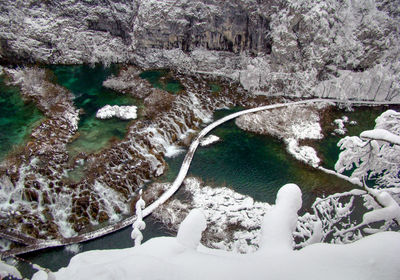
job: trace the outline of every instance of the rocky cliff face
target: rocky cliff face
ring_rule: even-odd
[[[19,1],[5,0],[0,5],[0,60],[4,63],[23,63],[30,62],[53,63],[133,63],[145,68],[166,67],[186,72],[205,72],[224,76],[241,82],[246,89],[255,93],[267,95],[322,96],[369,99],[373,96],[382,96],[382,100],[395,100],[399,94],[399,45],[400,8],[397,2],[386,0],[343,1],[335,0],[320,1],[312,0],[239,0],[230,1],[208,0],[165,0],[161,1],[141,0],[107,0]],[[383,71],[390,95],[379,90],[375,93],[360,93],[347,95],[342,89],[335,87],[328,93],[321,89],[321,82],[332,80],[329,84],[341,84],[341,77],[348,79],[349,74],[368,71],[377,66],[390,72]],[[372,71],[366,76],[372,82],[381,79]]]

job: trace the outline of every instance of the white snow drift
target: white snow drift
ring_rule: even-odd
[[[400,279],[400,258],[398,254],[400,247],[400,234],[393,232],[378,233],[348,245],[314,244],[297,251],[292,250],[293,242],[292,233],[296,227],[297,213],[302,203],[300,190],[297,185],[289,184],[282,187],[277,196],[276,205],[269,211],[265,215],[261,233],[262,242],[259,250],[255,253],[243,255],[204,247],[200,243],[201,232],[205,229],[206,223],[204,215],[200,210],[196,209],[192,211],[181,225],[177,237],[164,237],[154,238],[140,246],[132,248],[117,250],[91,251],[79,254],[73,257],[68,267],[61,269],[53,275],[46,275],[42,272],[35,274],[33,280],[48,279],[47,276],[54,277],[58,280],[67,279],[222,279],[322,279],[375,279]]]

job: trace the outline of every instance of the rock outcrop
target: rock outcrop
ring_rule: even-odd
[[[145,68],[167,67],[186,72],[205,72],[230,78],[241,82],[244,88],[257,94],[296,96],[321,96],[363,99],[398,100],[400,84],[398,77],[400,72],[399,37],[400,15],[398,3],[386,0],[344,1],[333,0],[329,1],[247,0],[222,1],[212,0],[165,0],[161,1],[137,0],[111,0],[102,2],[83,0],[45,1],[16,1],[9,0],[1,2],[0,33],[0,61],[7,64],[32,62],[51,63],[133,63]],[[320,88],[335,83],[348,83],[349,74],[367,72],[372,83],[386,76],[383,86],[372,93],[375,89],[347,93],[346,89],[333,87],[328,92]],[[358,82],[356,76],[352,81],[352,88]],[[379,67],[380,71],[376,72],[374,67]]]

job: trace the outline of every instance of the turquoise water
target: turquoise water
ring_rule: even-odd
[[[81,152],[90,153],[96,152],[107,146],[112,139],[123,139],[127,131],[129,121],[115,118],[107,120],[100,120],[95,117],[97,110],[106,105],[132,105],[141,106],[139,101],[133,97],[116,92],[103,87],[102,84],[110,75],[117,73],[118,67],[114,65],[108,68],[98,65],[91,67],[87,65],[74,65],[70,66],[59,65],[48,67],[53,71],[55,78],[55,82],[69,89],[75,96],[74,102],[77,107],[82,110],[84,114],[80,115],[79,130],[78,128],[79,137],[67,146],[71,156],[74,156]]]
[[[199,177],[206,183],[217,187],[222,186],[232,187],[235,191],[252,196],[255,200],[274,203],[277,192],[285,183],[296,183],[302,189],[304,209],[308,208],[316,196],[321,196],[354,188],[350,183],[312,168],[294,159],[286,150],[284,143],[272,137],[259,135],[241,130],[235,124],[233,120],[222,125],[211,132],[223,140],[208,147],[200,147],[196,152],[190,168],[188,175]],[[175,158],[167,159],[169,170],[167,174],[160,179],[163,181],[172,181],[178,172],[185,154],[181,154]],[[214,119],[218,119],[233,112],[233,110],[222,110],[215,113]]]
[[[219,93],[221,90],[222,89],[220,85],[216,83],[209,83],[210,88],[211,92],[215,93]]]
[[[183,90],[184,89],[180,82],[174,79],[169,76],[169,71],[167,70],[149,70],[141,73],[140,76],[143,80],[144,79],[148,80],[153,87],[165,90],[171,93],[176,94]]]
[[[18,88],[11,86],[7,86],[4,81],[4,76],[0,76],[0,160],[3,160],[7,154],[29,139],[28,137],[35,126],[39,124],[43,117],[42,113],[41,113],[32,102],[26,103],[23,101]]]

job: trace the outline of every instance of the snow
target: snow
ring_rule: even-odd
[[[295,158],[312,166],[318,166],[320,161],[313,147],[300,145],[298,141],[306,139],[322,139],[323,136],[319,120],[318,110],[329,105],[323,102],[307,103],[293,104],[292,106],[264,111],[253,114],[244,115],[238,118],[235,122],[240,128],[245,130],[263,134],[268,134],[283,139],[287,147],[288,152],[294,156]]]
[[[309,146],[299,146],[298,142],[294,139],[288,139],[284,141],[287,143],[287,148],[288,152],[294,156],[295,158],[308,164],[314,167],[316,167],[319,165],[320,161],[314,148],[313,148]]]
[[[380,128],[376,129],[364,131],[360,134],[360,137],[366,139],[372,139],[385,141],[393,144],[400,145],[400,136],[390,132],[390,131],[383,129],[378,129]]]
[[[114,106],[109,105],[105,105],[105,106],[99,109],[96,114],[96,117],[102,119],[108,119],[114,117],[115,117],[127,120],[130,119],[136,119],[137,117],[137,107],[135,106],[124,106],[112,105]]]
[[[190,194],[191,200],[180,201],[176,198],[168,201],[153,212],[153,217],[157,218],[172,230],[177,230],[178,226],[192,208],[197,208],[202,209],[207,218],[208,226],[206,232],[208,237],[205,245],[212,247],[240,253],[246,253],[255,252],[258,248],[260,239],[259,235],[263,217],[264,215],[271,207],[267,202],[257,202],[249,196],[238,193],[231,189],[226,187],[217,187],[205,186],[198,178],[190,177],[184,180],[183,192]],[[231,236],[229,232],[232,225],[236,228]],[[164,189],[168,189],[170,185],[166,184],[163,186],[158,186]],[[157,185],[151,187],[157,190]]]
[[[400,159],[400,114],[392,110],[388,110],[376,119],[376,124],[374,129],[361,132],[360,137],[354,136],[348,136],[343,138],[339,141],[338,145],[342,151],[339,155],[339,158],[335,165],[335,170],[342,173],[346,170],[352,170],[351,178],[356,178],[361,181],[366,178],[374,180],[377,186],[388,188],[400,186],[399,174],[400,166],[398,163]]]
[[[317,118],[312,122],[307,122],[307,120],[303,122],[299,122],[292,124],[291,128],[293,133],[294,134],[296,139],[320,139],[323,137],[322,134],[321,127],[319,123],[319,118]]]
[[[12,276],[17,278],[22,279],[22,277],[18,270],[16,268],[1,261],[0,262],[0,279],[7,276]]]
[[[400,222],[400,207],[397,202],[393,199],[391,195],[386,192],[382,192],[377,195],[377,199],[384,207],[380,209],[378,209],[368,212],[363,215],[363,223],[366,224],[372,223],[384,220],[388,220],[395,219],[399,224]]]
[[[218,136],[214,135],[210,135],[208,136],[203,138],[200,142],[200,146],[205,147],[203,146],[208,146],[221,140],[220,139]]]
[[[265,217],[262,227],[262,247],[256,253],[246,254],[229,253],[225,251],[207,248],[199,244],[200,234],[205,228],[205,220],[202,212],[196,209],[191,212],[182,224],[177,238],[173,237],[160,237],[151,239],[140,246],[126,249],[95,251],[91,251],[79,254],[73,257],[69,265],[54,273],[57,280],[70,279],[149,279],[183,279],[187,280],[202,279],[269,279],[310,280],[323,278],[328,280],[379,279],[397,280],[400,276],[400,258],[398,254],[400,247],[400,234],[395,232],[378,233],[367,237],[348,245],[338,245],[317,243],[296,251],[292,250],[292,237],[291,233],[296,224],[298,210],[301,206],[301,193],[298,187],[292,183],[282,187],[277,196],[276,205]]]
[[[339,127],[334,130],[334,131],[336,134],[343,135],[347,132],[347,129],[345,127],[345,122],[346,124],[349,120],[347,116],[344,116],[340,119],[335,119],[333,122]]]
[[[179,243],[188,248],[195,249],[199,246],[202,232],[206,229],[207,225],[205,217],[202,211],[198,209],[193,209],[186,218],[181,224],[176,238]]]
[[[283,250],[292,250],[293,238],[292,234],[296,228],[297,218],[297,212],[301,207],[302,203],[301,196],[301,191],[297,185],[292,184],[285,185],[278,191],[275,206],[265,214],[262,229],[262,240],[260,246],[260,250],[279,250],[280,252]]]

